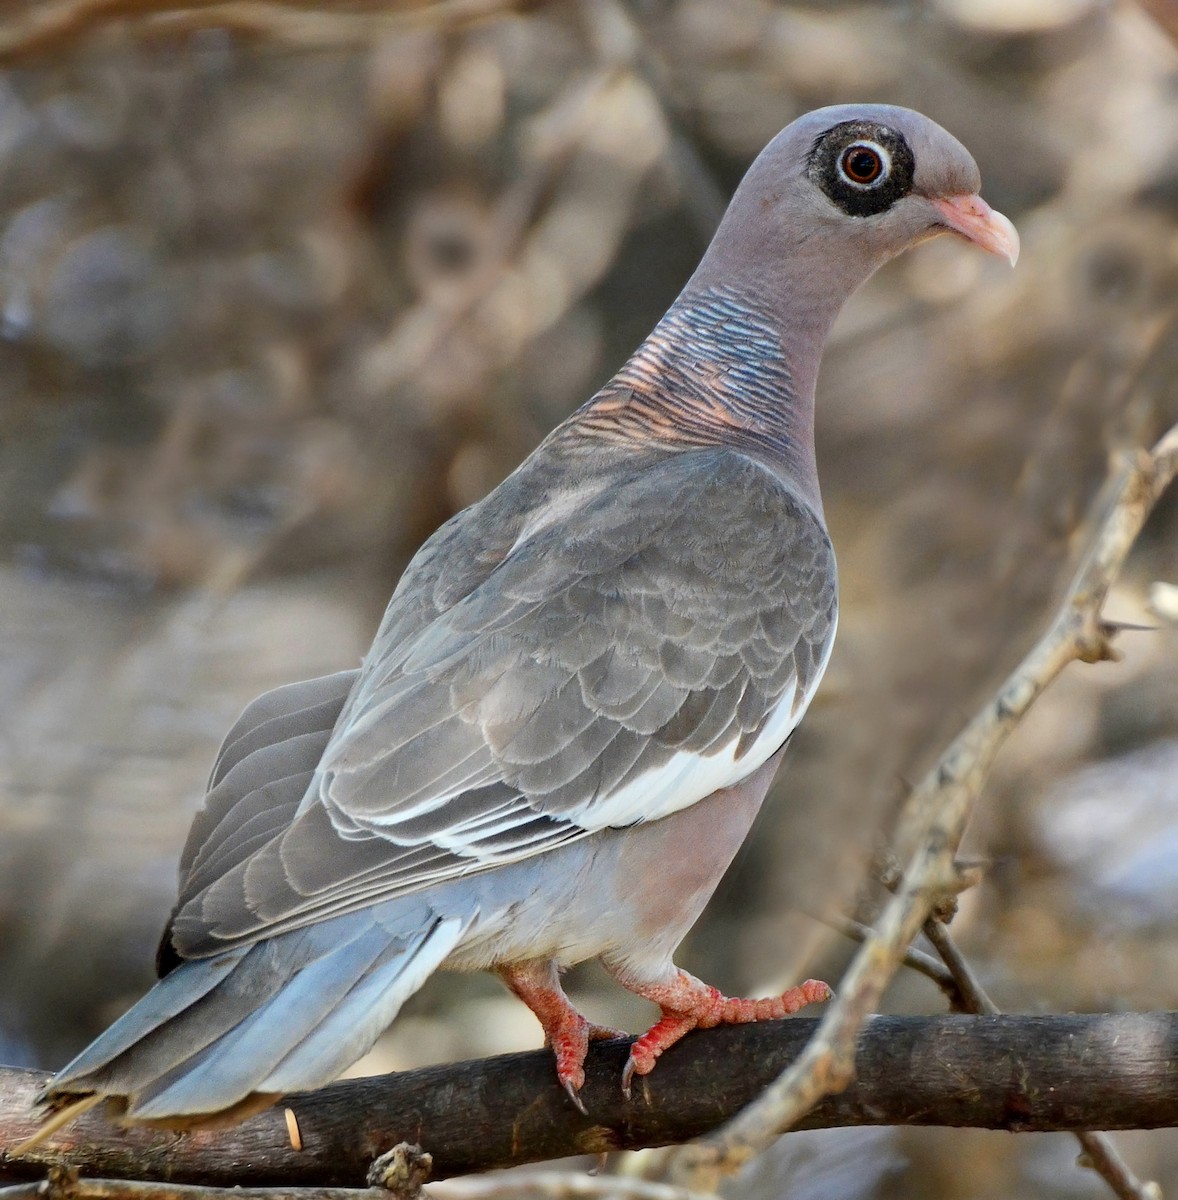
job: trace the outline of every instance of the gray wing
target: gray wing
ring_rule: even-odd
[[[211,953],[240,940],[299,926],[463,874],[528,857],[597,829],[661,817],[745,776],[780,746],[803,712],[826,662],[836,619],[835,569],[830,542],[819,519],[764,467],[733,451],[706,450],[645,462],[554,522],[528,521],[533,530],[478,567],[462,556],[463,516],[444,528],[406,574],[297,807],[288,785],[279,818],[261,806],[219,840],[208,834],[182,888],[171,937],[186,956]],[[258,775],[305,776],[312,739],[290,764],[255,765]],[[255,764],[256,750],[232,765],[223,782]],[[293,740],[323,736],[292,724]],[[519,521],[498,533],[500,543],[519,534]],[[488,515],[472,509],[472,524]],[[247,730],[233,744],[249,745]]]
[[[181,901],[211,883],[291,825],[346,700],[360,673],[356,669],[276,688],[252,700],[226,735],[211,773],[204,805],[193,821],[180,860]],[[170,922],[157,951],[157,969],[162,977],[179,962],[171,945]]]

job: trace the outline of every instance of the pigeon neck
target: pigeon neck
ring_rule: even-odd
[[[813,416],[818,347],[811,347],[808,337],[787,346],[782,322],[762,298],[721,283],[698,287],[689,284],[646,340],[592,404],[616,428],[628,428],[635,439],[679,448],[722,445],[744,450],[762,460],[787,479],[821,512],[814,454]]]

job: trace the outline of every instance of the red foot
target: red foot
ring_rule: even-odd
[[[711,1028],[719,1024],[742,1023],[779,1018],[793,1014],[810,1003],[828,1000],[833,994],[828,985],[816,980],[808,980],[776,997],[761,999],[746,999],[729,997],[680,970],[670,984],[644,985],[625,980],[619,980],[631,991],[660,1005],[663,1016],[633,1045],[623,1076],[623,1091],[628,1097],[634,1075],[646,1075],[651,1071],[660,1055],[694,1028]]]
[[[574,1008],[561,988],[555,967],[548,963],[531,963],[500,968],[499,972],[509,988],[527,1005],[539,1020],[544,1031],[546,1043],[553,1049],[558,1080],[580,1112],[587,1116],[587,1111],[578,1093],[585,1083],[584,1064],[590,1040],[619,1038],[627,1035],[610,1028],[591,1023]]]

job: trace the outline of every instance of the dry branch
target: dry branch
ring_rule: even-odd
[[[8,7],[0,21],[0,65],[60,52],[107,30],[120,29],[140,35],[177,35],[201,29],[224,28],[246,36],[262,38],[285,46],[320,49],[367,45],[382,36],[419,28],[450,30],[529,6],[510,0],[435,0],[419,4],[409,0],[377,0],[363,8],[342,9],[329,3],[301,3],[296,0],[26,0]]]
[[[436,1183],[423,1190],[419,1188],[394,1193],[378,1187],[364,1188],[233,1189],[114,1180],[83,1179],[70,1172],[55,1171],[46,1181],[0,1188],[0,1200],[419,1200],[529,1200],[709,1200],[700,1194],[657,1182],[569,1172],[545,1171],[493,1175]]]
[[[686,1186],[713,1191],[721,1175],[736,1172],[825,1098],[847,1087],[855,1076],[857,1035],[897,969],[910,942],[943,896],[959,889],[953,860],[975,802],[999,748],[1046,687],[1073,661],[1098,662],[1115,657],[1110,640],[1116,629],[1101,618],[1104,601],[1152,508],[1178,471],[1178,428],[1173,426],[1151,451],[1141,450],[1124,466],[1096,528],[1092,544],[1052,625],[988,703],[972,720],[910,796],[903,813],[897,844],[911,857],[896,895],[891,899],[840,984],[840,991],[802,1055],[745,1111],[703,1142],[678,1150],[666,1164],[671,1176]]]
[[[1077,1131],[1076,1136],[1089,1163],[1103,1177],[1119,1200],[1162,1200],[1157,1183],[1139,1181],[1105,1133],[1089,1131]],[[957,985],[964,1011],[987,1015],[997,1015],[1000,1011],[991,999],[960,950],[945,924],[933,917],[925,922],[924,932]]]
[[[343,1082],[287,1101],[232,1128],[178,1133],[116,1126],[97,1109],[51,1136],[26,1159],[10,1161],[3,1152],[31,1133],[40,1118],[32,1099],[48,1077],[39,1072],[0,1068],[0,1182],[39,1178],[49,1167],[70,1167],[88,1176],[241,1187],[362,1187],[372,1160],[399,1142],[416,1142],[433,1155],[434,1178],[568,1156],[680,1143],[709,1132],[747,1105],[801,1052],[819,1022],[798,1018],[690,1034],[625,1101],[618,1085],[630,1042],[597,1043],[590,1052],[585,1098],[591,1116],[581,1117],[554,1081],[549,1053],[542,1051],[424,1069],[376,1079]],[[1173,1124],[1178,1104],[1178,1012],[1121,1015],[874,1017],[859,1034],[859,1077],[854,1085],[819,1105],[803,1124],[808,1128],[884,1124],[929,1124],[1041,1131],[1095,1128],[1150,1128]],[[295,1111],[304,1147],[292,1148],[283,1107]]]
[[[221,1190],[192,1185],[167,1184],[120,1180],[79,1178],[71,1173],[61,1179],[62,1173],[51,1173],[50,1178],[38,1183],[27,1183],[0,1189],[0,1200],[205,1200],[221,1194]],[[390,1200],[389,1193],[378,1189],[320,1188],[294,1189],[272,1188],[258,1189],[234,1188],[231,1200],[355,1200],[366,1197],[376,1200]]]
[[[967,1004],[956,979],[948,968],[935,958],[920,950],[910,947],[903,956],[902,964],[923,975],[938,986],[948,1002],[952,1011],[963,1013],[973,1011]],[[828,913],[824,914],[814,914],[816,919],[842,935],[861,944],[867,941],[873,933],[870,927],[848,916]]]

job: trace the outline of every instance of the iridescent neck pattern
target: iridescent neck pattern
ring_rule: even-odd
[[[617,442],[669,445],[673,447],[727,445],[791,458],[798,452],[794,432],[797,402],[793,376],[784,355],[779,328],[759,302],[732,289],[714,285],[677,301],[614,379],[571,419],[579,432]]]

